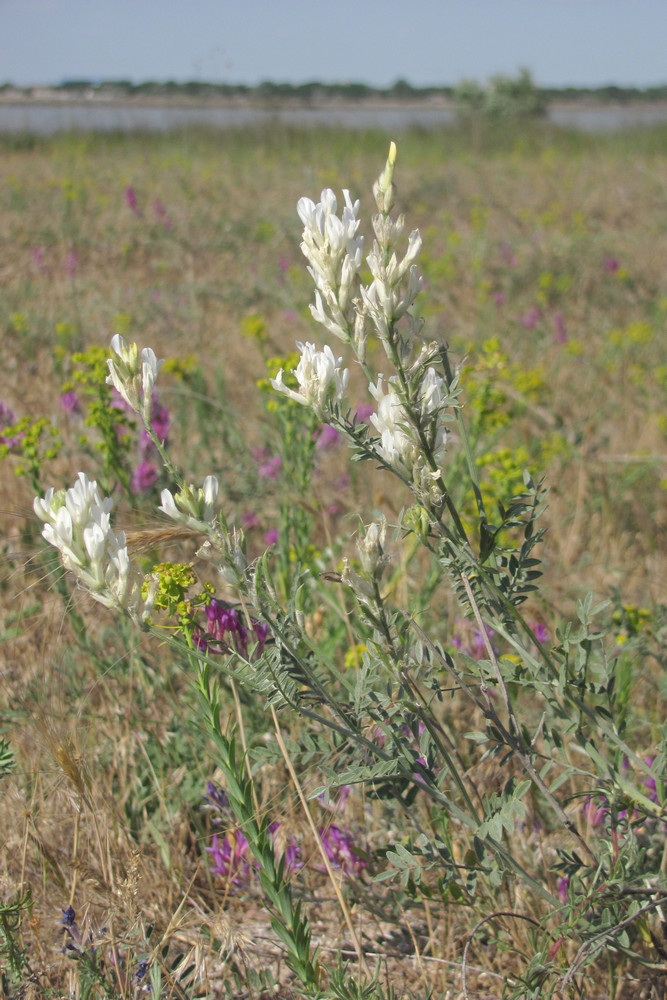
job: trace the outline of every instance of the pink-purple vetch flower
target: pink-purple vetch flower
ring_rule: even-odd
[[[568,340],[568,336],[563,313],[560,311],[556,311],[553,317],[554,331],[554,342],[558,344],[565,344]]]
[[[556,890],[560,899],[563,904],[566,902],[568,890],[570,883],[570,878],[566,876],[561,876],[557,879]]]
[[[335,801],[330,798],[328,802],[325,802],[325,792],[321,793],[318,797],[318,800],[323,807],[334,813],[341,813],[345,810],[345,805],[351,791],[351,786],[345,785],[338,788],[338,795]]]
[[[45,274],[48,270],[45,263],[45,259],[44,248],[41,246],[34,246],[31,251],[31,259],[36,266],[40,273]]]
[[[495,291],[492,296],[494,304],[497,308],[501,308],[505,302],[505,294],[501,291]]]
[[[195,644],[201,649],[210,653],[225,653],[237,651],[244,659],[248,658],[249,649],[248,645],[249,633],[237,609],[229,606],[212,598],[210,604],[204,609],[206,621],[205,629],[195,637]],[[252,621],[253,638],[256,643],[255,655],[261,655],[268,636],[268,627],[265,622]]]
[[[157,393],[153,392],[152,396],[150,424],[153,430],[160,443],[164,444],[167,439],[170,425],[170,414],[168,408],[160,403]],[[143,428],[141,434],[140,447],[153,446],[147,431]]]
[[[277,455],[270,458],[270,459],[258,467],[258,474],[260,478],[276,479],[279,477],[282,465],[282,461],[281,456]]]
[[[60,395],[60,407],[67,415],[79,415],[81,412],[81,405],[77,394],[74,390],[70,390]]]
[[[541,311],[537,306],[533,306],[525,313],[519,316],[519,321],[526,330],[532,330],[536,328],[541,318]]]
[[[277,543],[279,533],[277,528],[267,530],[264,535],[264,540],[267,545],[273,545]]]
[[[518,259],[512,250],[509,244],[503,241],[500,246],[500,255],[503,262],[510,267],[516,267],[518,264]]]
[[[642,782],[643,786],[647,789],[647,797],[653,802],[657,804],[658,800],[656,778],[649,774]],[[652,766],[656,758],[654,754],[645,758],[645,763],[650,767]]]
[[[254,528],[259,527],[260,523],[259,517],[255,511],[251,510],[245,510],[241,517],[241,524],[244,531]]]
[[[349,875],[358,876],[367,866],[367,862],[355,849],[352,835],[335,824],[331,825],[325,828],[320,828],[318,832],[324,851],[331,865]]]
[[[532,621],[528,623],[536,641],[542,645],[550,640],[550,634],[548,629],[543,623],[536,621]]]
[[[251,870],[251,866],[246,856],[248,852],[248,842],[241,830],[229,831],[224,837],[220,838],[217,833],[213,834],[211,847],[205,847],[205,851],[211,855],[212,864],[210,868],[211,874],[223,876],[237,886],[249,877]]]
[[[369,423],[371,415],[375,413],[375,408],[371,403],[360,402],[357,406],[355,413],[355,423]]]
[[[11,450],[15,450],[20,444],[24,437],[23,431],[12,435],[3,433],[3,429],[12,427],[16,424],[17,420],[15,413],[11,408],[0,402],[0,444],[4,445]]]
[[[229,831],[222,837],[214,832],[211,845],[204,850],[212,856],[211,873],[222,876],[237,886],[248,879],[253,871],[260,867],[250,853],[247,838],[239,827]],[[300,849],[295,838],[292,838],[286,846],[283,855],[285,872],[293,871],[303,866]],[[221,802],[220,812],[228,812],[228,800],[226,794],[211,782],[207,782],[207,797],[216,808]],[[281,825],[277,820],[267,827],[272,842]],[[215,792],[215,800],[210,793]],[[276,851],[276,857],[281,852]]]
[[[131,185],[127,185],[124,190],[124,197],[126,205],[137,217],[141,215],[138,205],[137,196],[135,190]]]
[[[159,470],[156,464],[149,459],[144,459],[139,463],[134,472],[131,483],[131,488],[134,493],[147,493],[154,487],[158,480],[159,476]]]
[[[252,450],[252,455],[258,466],[258,476],[261,478],[278,479],[282,465],[282,458],[278,455],[271,455],[270,450],[266,447],[261,448],[257,447]]]
[[[611,256],[608,256],[604,258],[602,263],[603,269],[607,274],[614,275],[618,272],[620,266],[619,261],[615,258]]]
[[[317,449],[323,451],[329,451],[337,447],[341,441],[341,434],[336,428],[329,424],[324,424],[319,430],[315,432],[316,444]]]
[[[154,201],[153,206],[154,212],[158,221],[164,226],[165,230],[170,231],[173,227],[173,223],[164,203],[159,198]]]
[[[227,795],[222,788],[212,781],[207,779],[205,789],[206,807],[215,810],[224,815],[229,811],[229,800]]]
[[[593,796],[589,795],[584,799],[583,810],[584,815],[590,826],[595,827],[601,825],[609,814],[609,807],[607,799],[601,795]]]
[[[453,645],[467,655],[476,660],[488,658],[487,644],[483,633],[472,626],[472,624],[464,619],[457,617],[455,621],[456,630],[451,639]],[[486,637],[494,653],[498,654],[498,649],[492,640],[495,635],[495,631],[489,627],[486,627]]]

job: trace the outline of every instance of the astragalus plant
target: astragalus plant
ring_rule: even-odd
[[[576,622],[562,621],[554,638],[523,609],[539,607],[540,546],[547,489],[526,472],[522,491],[487,511],[473,445],[466,433],[466,400],[446,343],[432,339],[419,316],[421,236],[395,214],[395,145],[373,189],[376,208],[370,250],[361,235],[360,205],[346,190],[341,214],[333,190],[297,203],[303,230],[302,248],[316,291],[311,313],[328,344],[298,343],[299,362],[280,369],[273,379],[276,419],[304,431],[289,438],[297,449],[323,421],[348,440],[352,460],[371,462],[388,479],[403,505],[399,518],[360,510],[356,540],[329,539],[334,566],[301,539],[282,556],[290,572],[274,580],[274,550],[248,560],[243,533],[217,501],[224,492],[208,469],[198,485],[183,481],[151,424],[151,401],[160,366],[153,351],[113,338],[107,380],[140,418],[174,483],[158,507],[177,530],[198,539],[198,579],[188,566],[164,562],[147,572],[134,565],[122,534],[111,529],[111,503],[82,472],[75,486],[34,501],[46,540],[59,550],[64,565],[96,600],[131,617],[138,627],[169,639],[169,654],[190,665],[213,741],[211,764],[223,770],[229,807],[250,850],[275,931],[304,993],[345,997],[383,991],[382,975],[364,955],[364,936],[350,912],[350,900],[376,914],[419,907],[429,923],[457,919],[464,992],[478,941],[493,942],[507,997],[579,995],[588,969],[605,967],[612,983],[619,967],[630,960],[655,970],[664,958],[663,909],[667,904],[664,786],[666,730],[653,732],[649,745],[632,731],[617,682],[618,647],[595,623],[603,608],[582,597]],[[252,699],[275,732],[274,759],[282,758],[311,830],[316,864],[329,873],[361,971],[328,968],[326,956],[314,947],[294,847],[279,848],[272,810],[260,806],[261,767],[273,751],[243,728],[239,692]],[[367,849],[344,886],[312,816],[312,801],[334,801],[351,786],[379,808],[368,811]],[[364,384],[374,404],[368,421],[358,416],[351,384]]]

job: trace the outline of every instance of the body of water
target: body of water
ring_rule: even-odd
[[[277,124],[289,127],[341,127],[360,130],[375,129],[395,134],[410,128],[437,129],[452,126],[456,120],[456,112],[451,108],[425,107],[369,107],[307,108],[203,107],[156,106],[115,103],[106,105],[88,102],[60,104],[27,103],[0,103],[0,133],[26,133],[44,135],[73,130],[98,132],[121,131],[163,132],[197,126],[221,129],[244,127],[259,128]],[[554,124],[589,132],[606,132],[667,123],[667,107],[578,107],[573,105],[550,107],[547,118]]]

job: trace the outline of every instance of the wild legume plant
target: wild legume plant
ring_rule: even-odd
[[[272,418],[279,432],[285,481],[291,478],[301,503],[282,503],[273,547],[249,560],[243,533],[219,506],[220,483],[208,473],[200,486],[184,480],[156,430],[152,406],[161,364],[153,350],[113,337],[106,381],[141,424],[173,485],[162,491],[159,510],[173,525],[172,541],[189,535],[198,540],[196,567],[171,561],[140,568],[130,555],[124,533],[111,527],[112,502],[83,471],[70,490],[51,490],[34,501],[45,539],[58,550],[63,565],[95,599],[167,642],[170,654],[190,669],[212,739],[211,763],[225,774],[224,798],[253,861],[274,929],[303,995],[347,997],[387,993],[350,916],[350,897],[386,913],[394,906],[467,913],[468,937],[462,953],[464,993],[476,943],[493,939],[506,951],[504,997],[579,995],[589,969],[605,963],[610,983],[625,961],[657,970],[665,956],[662,910],[667,903],[664,789],[667,727],[634,728],[627,704],[627,654],[597,622],[606,606],[582,595],[575,621],[562,621],[553,637],[524,610],[539,607],[545,483],[525,472],[521,491],[488,509],[476,451],[483,443],[466,432],[466,398],[446,343],[430,339],[419,316],[421,235],[395,214],[395,145],[374,187],[373,243],[366,256],[357,201],[346,190],[341,214],[333,190],[299,201],[304,253],[316,289],[312,317],[354,364],[352,375],[329,344],[298,343],[298,359],[274,372]],[[261,805],[262,766],[282,761],[304,810],[319,863],[329,874],[360,968],[330,969],[318,951],[298,885],[305,845],[279,838],[272,810]],[[314,434],[323,422],[347,440],[352,461],[373,463],[403,499],[399,516],[359,511],[355,549],[342,535],[315,546],[318,504],[313,499]],[[339,840],[336,853],[314,821],[308,799],[334,802],[352,786],[385,820],[368,831],[365,850]],[[276,740],[260,739],[244,725],[243,699],[272,727]],[[351,383],[363,382],[375,404],[362,410],[352,403]],[[342,891],[340,873],[354,876]]]

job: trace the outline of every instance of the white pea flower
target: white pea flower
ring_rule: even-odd
[[[205,478],[203,488],[197,488],[191,485],[184,486],[182,490],[174,495],[167,489],[162,490],[160,510],[173,520],[199,532],[209,530],[215,515],[215,504],[217,499],[219,486],[217,478],[212,474]]]
[[[411,476],[419,457],[419,449],[416,439],[416,435],[399,395],[394,386],[398,379],[394,376],[389,379],[388,390],[385,394],[382,384],[382,375],[379,375],[377,385],[370,384],[369,388],[378,405],[377,413],[371,415],[370,420],[380,435],[380,443],[377,447],[378,454],[390,465],[406,476]]]
[[[114,387],[132,410],[142,414],[146,423],[150,423],[152,392],[163,360],[158,360],[152,348],[143,348],[140,362],[136,343],[129,345],[121,335],[117,334],[112,338],[111,345],[112,357],[107,360],[109,371],[106,381]]]
[[[371,415],[370,420],[380,435],[380,444],[376,447],[380,457],[404,475],[421,481],[421,472],[424,462],[418,434],[395,387],[397,380],[396,375],[389,379],[388,392],[384,391],[380,374],[377,385],[370,384],[369,390],[378,403],[377,413]],[[421,382],[417,398],[421,412],[420,428],[430,446],[436,463],[440,466],[444,460],[446,441],[446,431],[442,418],[442,408],[446,395],[444,382],[432,368],[428,368]]]
[[[357,544],[362,568],[367,577],[371,579],[376,578],[379,583],[388,562],[384,547],[386,531],[386,522],[384,518],[380,523],[371,523],[366,529],[364,537]]]
[[[144,420],[147,425],[150,424],[153,388],[157,380],[158,372],[164,361],[158,360],[154,352],[151,348],[144,348],[142,351],[142,398],[143,404],[142,411]]]
[[[64,567],[74,573],[80,585],[90,592],[97,601],[108,607],[125,611],[136,619],[141,601],[141,574],[131,564],[123,531],[115,534],[111,527],[110,518],[113,502],[111,498],[100,495],[96,482],[90,481],[84,473],[79,473],[78,480],[71,489],[55,492],[51,487],[43,498],[34,498],[34,511],[44,523],[42,534],[46,540],[58,550]]]
[[[338,201],[332,189],[324,189],[321,194],[321,201],[316,204],[309,198],[301,198],[296,207],[304,227],[301,248],[309,263],[308,269],[316,286],[316,305],[310,307],[313,317],[342,340],[349,341],[354,322],[354,285],[363,257],[363,237],[357,236],[359,201],[353,203],[347,190],[343,191],[345,203],[340,219],[336,214]]]
[[[389,153],[385,167],[373,186],[373,191],[379,211],[387,215],[393,206],[393,202],[395,194],[395,186],[393,183],[393,175],[397,154],[396,144],[392,141],[390,145]]]
[[[326,345],[322,351],[317,350],[315,344],[296,342],[302,356],[295,371],[295,375],[299,384],[299,391],[295,392],[284,384],[282,378],[282,368],[276,378],[270,381],[274,388],[300,404],[311,406],[318,418],[322,421],[329,403],[340,401],[348,384],[349,376],[348,368],[341,371],[342,356],[336,359],[330,347]]]
[[[428,367],[420,385],[419,394],[422,414],[427,415],[433,415],[438,412],[447,396],[446,385],[441,376],[439,376],[433,367]]]

